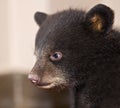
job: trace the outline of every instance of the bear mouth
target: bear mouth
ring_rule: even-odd
[[[39,84],[35,85],[39,88],[46,89],[54,88],[52,87],[56,86],[52,83],[41,83],[43,84]]]

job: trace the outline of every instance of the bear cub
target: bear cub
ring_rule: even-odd
[[[47,15],[46,13],[38,12],[35,15],[35,21],[40,27],[37,34],[35,42],[35,50],[36,62],[31,72],[28,77],[34,85],[40,88],[46,89],[57,88],[58,89],[69,88],[72,92],[73,103],[72,108],[120,108],[120,32],[112,28],[114,20],[114,13],[112,9],[102,4],[98,4],[92,8],[87,12],[80,10],[75,9],[71,9],[65,10],[61,12],[58,12],[52,15]]]

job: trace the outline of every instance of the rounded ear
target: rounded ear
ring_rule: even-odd
[[[44,13],[40,12],[36,12],[34,16],[34,18],[37,24],[40,25],[44,22],[48,15]]]
[[[104,32],[109,32],[111,30],[114,20],[114,12],[108,7],[102,4],[99,4],[94,7],[89,11],[88,12],[86,15],[85,19],[85,23],[87,24],[85,24],[87,28],[90,28],[88,29],[96,32],[104,33],[102,32],[106,33]]]

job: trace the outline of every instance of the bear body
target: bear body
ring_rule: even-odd
[[[113,24],[114,20],[114,12],[108,7],[102,4],[98,4],[89,11],[87,12],[80,10],[71,9],[56,13],[52,15],[48,15],[44,13],[38,12],[35,15],[35,19],[40,28],[37,34],[35,42],[35,47],[36,63],[28,77],[32,82],[34,84],[40,88],[49,89],[53,88],[62,89],[68,87],[72,92],[73,103],[72,108],[120,108],[120,83],[119,85],[120,79],[120,35],[119,31],[112,29]]]

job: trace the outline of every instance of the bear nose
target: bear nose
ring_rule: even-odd
[[[30,74],[29,73],[28,78],[34,85],[38,85],[39,83],[39,79],[38,75],[34,74]]]

